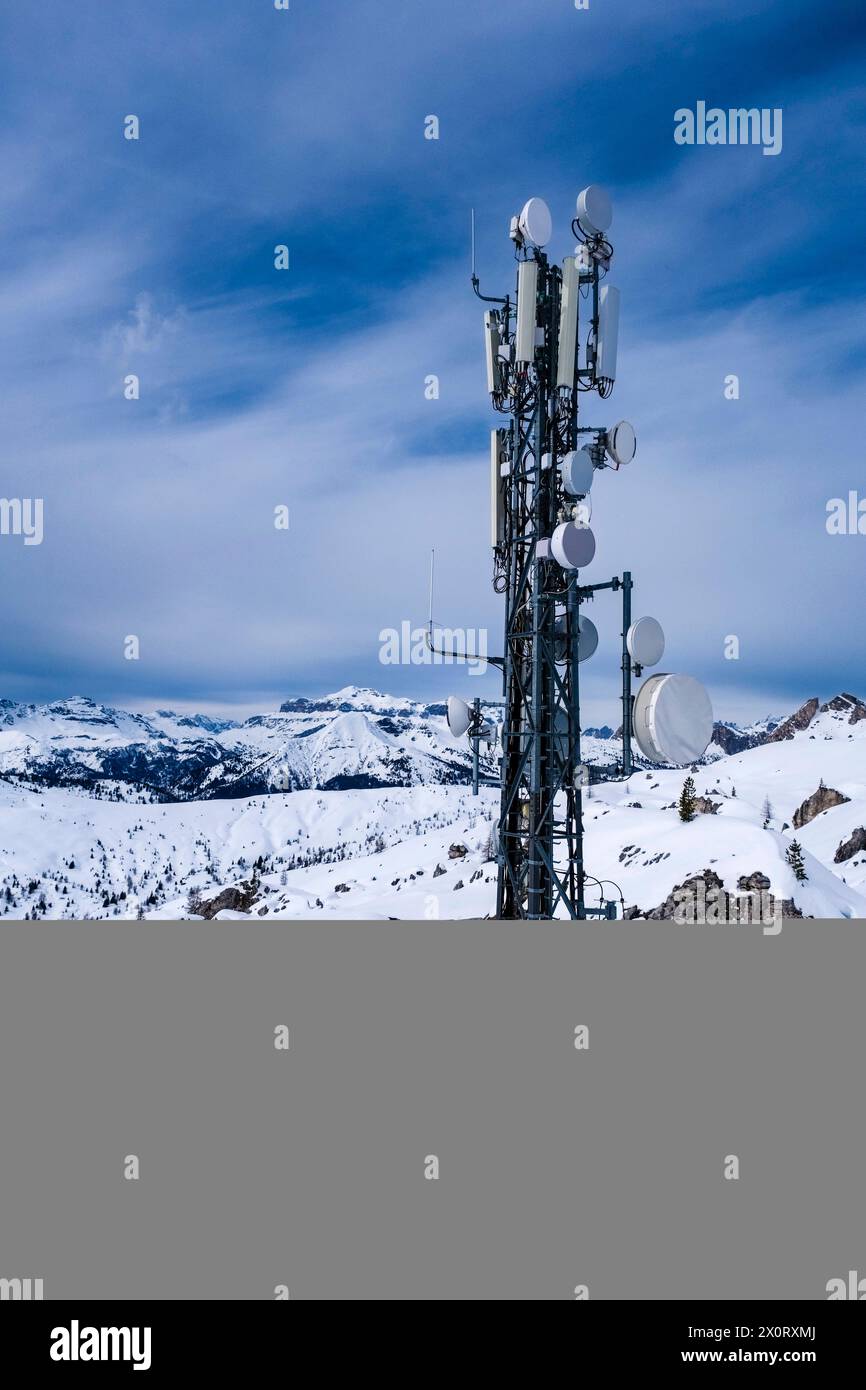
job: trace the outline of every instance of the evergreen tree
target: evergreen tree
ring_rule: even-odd
[[[770,801],[769,796],[766,796],[764,802],[762,810],[764,828],[768,827],[770,822],[774,817],[774,810]]]
[[[696,789],[693,777],[689,776],[685,779],[678,803],[678,810],[681,821],[688,822],[693,820],[696,813]]]
[[[798,841],[792,840],[786,852],[786,861],[792,869],[796,880],[801,883],[806,881],[808,876],[806,872],[803,856],[802,847]]]

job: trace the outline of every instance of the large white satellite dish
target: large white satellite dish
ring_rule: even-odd
[[[665,646],[664,632],[660,624],[653,617],[642,617],[632,624],[628,630],[626,641],[628,650],[634,662],[642,666],[654,666],[661,660]]]
[[[542,247],[548,243],[552,234],[552,221],[550,212],[546,203],[541,198],[530,198],[523,207],[518,219],[518,226],[525,240],[537,247]]]
[[[635,698],[633,714],[633,733],[640,752],[652,763],[682,766],[692,763],[704,753],[712,737],[713,713],[709,697],[703,686],[692,677],[678,674],[655,674],[644,682]]]
[[[631,462],[635,455],[636,449],[636,435],[633,427],[628,421],[620,421],[608,431],[605,446],[609,455],[618,466],[622,466]]]
[[[449,729],[453,737],[458,738],[462,737],[468,730],[472,721],[472,711],[469,705],[459,697],[449,696],[447,702],[447,721]]]
[[[560,463],[560,474],[564,490],[572,496],[582,496],[588,493],[592,485],[595,470],[591,454],[587,448],[567,452]]]
[[[577,525],[572,521],[562,523],[554,530],[550,543],[551,554],[563,569],[574,570],[582,568],[590,564],[595,554],[596,546],[594,534],[589,527]]]
[[[584,229],[591,234],[601,234],[609,229],[612,219],[612,209],[610,197],[604,188],[599,185],[591,185],[581,191],[577,200],[577,217]]]

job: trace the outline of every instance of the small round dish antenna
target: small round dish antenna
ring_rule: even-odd
[[[467,732],[472,721],[472,709],[461,697],[449,696],[447,702],[447,721],[449,730],[454,738],[460,738]]]
[[[578,619],[579,630],[578,647],[578,660],[582,662],[592,657],[598,647],[599,637],[598,631],[594,623],[587,617],[580,615]]]
[[[590,564],[595,554],[596,546],[594,534],[589,527],[579,526],[570,521],[562,523],[554,530],[550,544],[551,554],[563,569],[574,570],[582,568]]]
[[[709,697],[704,687],[692,677],[678,674],[657,674],[648,678],[642,685],[635,699],[633,715],[633,731],[635,740],[642,755],[652,763],[679,766],[688,765],[703,755],[712,737],[713,713]]]
[[[530,198],[523,207],[518,219],[518,226],[525,240],[536,247],[542,247],[548,243],[552,234],[552,221],[550,212],[546,203],[541,198]]]
[[[590,658],[596,651],[599,639],[597,628],[589,618],[579,615],[578,620],[578,661],[582,662]],[[561,666],[568,661],[570,656],[567,637],[567,624],[565,615],[556,618],[555,631],[555,662]]]
[[[618,467],[630,463],[635,456],[636,448],[636,435],[633,427],[628,421],[620,421],[608,431],[605,446],[607,453]]]
[[[577,218],[584,230],[592,235],[602,234],[609,229],[612,219],[612,209],[610,197],[604,188],[599,185],[590,185],[581,191],[577,200]]]
[[[591,454],[587,447],[567,452],[560,463],[560,475],[564,489],[570,496],[584,496],[590,491],[595,471]]]
[[[642,666],[654,666],[661,660],[665,646],[664,632],[660,624],[653,617],[642,617],[632,624],[628,630],[626,640],[628,651],[633,661]]]

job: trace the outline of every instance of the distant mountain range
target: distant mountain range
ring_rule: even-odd
[[[470,751],[451,740],[445,721],[445,706],[399,700],[351,687],[318,700],[288,700],[277,713],[256,715],[241,723],[200,715],[182,716],[165,709],[146,714],[126,712],[80,697],[39,707],[0,700],[0,776],[40,786],[96,788],[100,783],[115,796],[178,801],[246,796],[316,787],[327,790],[462,783],[469,779]]]
[[[317,699],[297,698],[284,701],[278,712],[258,714],[240,722],[200,714],[182,715],[166,709],[139,714],[99,704],[84,696],[39,706],[0,699],[0,778],[18,785],[79,788],[116,799],[175,801],[234,798],[301,789],[337,790],[468,784],[472,770],[467,742],[454,740],[447,729],[445,703],[424,703],[352,686]],[[822,706],[813,698],[786,719],[767,719],[745,728],[729,722],[716,723],[707,761],[787,738],[806,728],[821,710],[844,714],[852,724],[866,718],[866,706],[857,696],[842,694]],[[615,757],[619,732],[605,726],[584,730],[584,753],[587,762],[610,763]],[[496,763],[488,760],[484,771],[495,776]]]

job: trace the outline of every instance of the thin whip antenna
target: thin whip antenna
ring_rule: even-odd
[[[434,580],[435,556],[435,548],[431,550],[430,570],[429,591],[429,620],[428,625],[430,634],[432,639],[433,623],[433,602]]]
[[[476,249],[475,226],[475,218],[474,207],[471,210],[471,271],[473,282],[476,278]]]

